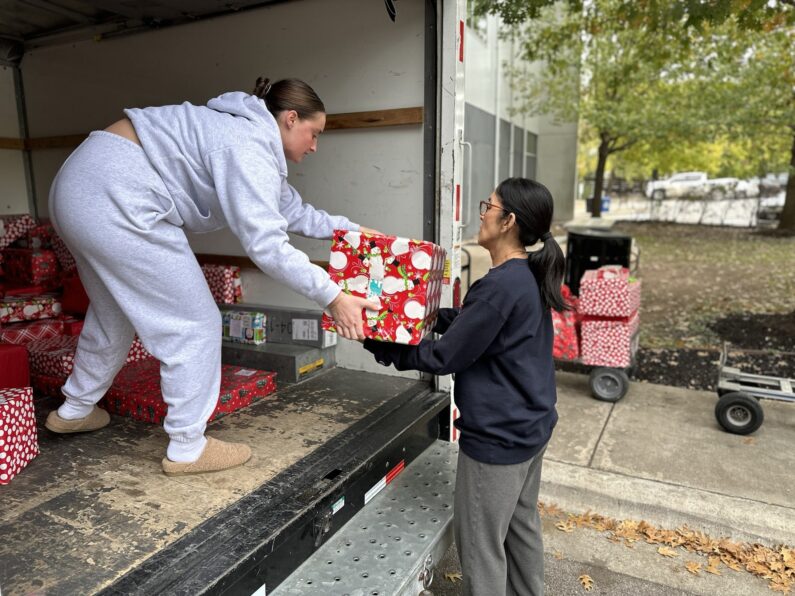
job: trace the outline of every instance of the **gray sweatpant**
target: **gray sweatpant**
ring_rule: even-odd
[[[454,504],[454,533],[463,575],[463,595],[468,596],[541,596],[544,591],[544,566],[541,524],[537,503],[542,464],[545,448],[527,462],[510,465],[493,465],[479,462],[459,451]]]
[[[85,417],[108,389],[117,372],[123,365],[136,331],[146,349],[161,362],[161,391],[169,409],[163,425],[170,438],[166,457],[175,461],[194,461],[205,446],[204,430],[220,393],[221,317],[183,230],[179,225],[170,195],[140,146],[124,138],[104,131],[95,131],[67,160],[53,182],[50,194],[50,212],[54,227],[75,257],[78,271],[91,302],[78,343],[73,370],[62,390],[66,399],[58,413],[65,418]]]

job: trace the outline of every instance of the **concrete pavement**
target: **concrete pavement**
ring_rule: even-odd
[[[686,525],[716,538],[726,537],[737,542],[757,542],[772,547],[782,543],[795,546],[795,405],[764,400],[765,424],[750,437],[735,436],[722,430],[713,416],[716,394],[635,382],[626,397],[613,405],[590,398],[586,376],[560,372],[557,376],[560,420],[545,457],[540,500],[571,513],[592,512],[615,519],[643,520],[660,528],[673,529]],[[585,573],[595,579],[594,594],[746,594],[769,593],[767,582],[746,572],[725,571],[721,576],[688,573],[683,566],[687,560],[706,562],[704,557],[684,552],[674,560],[658,555],[657,546],[638,542],[631,548],[606,540],[606,534],[583,528],[567,533],[559,531],[548,517],[544,525],[548,594],[584,593],[576,578]],[[443,563],[432,590],[436,594],[458,594],[460,585],[444,579],[444,574],[458,568],[452,551]]]

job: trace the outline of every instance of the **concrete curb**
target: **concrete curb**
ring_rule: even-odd
[[[701,530],[715,538],[728,537],[736,541],[759,542],[771,547],[781,544],[795,545],[795,509],[663,482],[638,478],[565,463],[545,458],[539,499],[547,503],[554,503],[566,512],[581,513],[589,511],[614,518],[643,520],[670,529],[685,525],[694,530]]]

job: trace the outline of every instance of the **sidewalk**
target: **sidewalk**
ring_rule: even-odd
[[[546,454],[539,500],[571,513],[591,512],[619,520],[632,519],[672,530],[685,525],[715,538],[728,537],[737,542],[759,542],[770,547],[783,543],[795,546],[795,483],[792,479],[795,438],[795,407],[789,404],[764,401],[765,424],[749,438],[723,432],[712,414],[718,396],[711,393],[634,382],[624,400],[611,405],[591,399],[585,375],[557,373],[560,420]],[[548,594],[585,593],[576,578],[587,573],[596,580],[592,594],[716,594],[770,594],[766,581],[745,572],[726,571],[722,576],[686,573],[684,563],[695,559],[685,553],[673,560],[657,554],[657,546],[639,542],[632,548],[606,540],[606,535],[583,527],[571,533],[561,532],[549,518],[544,520]],[[458,594],[459,587],[448,580],[437,579],[433,587],[434,594]],[[442,577],[458,563],[449,555],[438,575]]]

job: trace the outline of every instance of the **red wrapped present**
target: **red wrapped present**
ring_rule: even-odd
[[[15,284],[7,285],[3,291],[3,296],[38,296],[42,294],[47,294],[58,288],[61,284],[60,275],[34,285],[26,284]]]
[[[225,304],[230,304],[241,302],[242,298],[242,287],[240,275],[240,268],[236,266],[224,265],[206,264],[201,267],[215,302]]]
[[[0,249],[6,248],[16,241],[24,237],[30,230],[34,229],[37,225],[36,221],[29,215],[24,214],[22,215],[12,215],[0,216]]]
[[[15,344],[0,343],[0,389],[26,387],[30,385],[29,365],[28,350],[23,346]]]
[[[68,377],[64,376],[44,375],[32,373],[30,383],[36,395],[64,399],[60,389],[65,383]]]
[[[612,319],[604,318],[584,317],[581,326],[581,347],[582,363],[591,366],[601,366],[619,368],[625,368],[630,366],[638,346],[637,333],[639,326],[639,314],[637,311],[632,317]]]
[[[67,273],[76,270],[76,263],[73,256],[64,242],[58,235],[54,233],[51,238],[52,248],[54,252],[62,270]]]
[[[59,267],[55,253],[50,250],[44,250],[17,248],[8,248],[3,251],[4,257],[4,273],[7,278],[12,281],[30,284],[38,284],[56,278],[59,273]]]
[[[42,294],[44,295],[25,295],[6,297],[0,300],[0,324],[4,325],[8,323],[27,321],[57,317],[61,312],[61,304],[59,298],[54,295]]]
[[[63,282],[62,309],[64,313],[80,316],[85,316],[90,302],[85,290],[79,277],[76,273],[64,277]]]
[[[35,457],[39,454],[36,424],[33,403],[33,395],[31,387],[0,389],[0,485],[6,485]]]
[[[49,249],[52,245],[52,238],[55,234],[54,230],[51,224],[47,223],[40,223],[35,226],[26,232],[24,236],[16,242],[16,245],[23,248],[38,249]]]
[[[61,318],[64,325],[64,335],[79,336],[82,330],[84,324],[84,320],[73,317],[68,315]]]
[[[417,344],[433,329],[440,301],[444,270],[445,252],[443,248],[430,242],[414,240],[392,236],[336,230],[333,237],[329,266],[329,275],[346,293],[366,298],[381,305],[379,311],[365,311],[362,315],[364,336],[377,340],[405,344]],[[335,332],[334,321],[330,316],[323,315],[323,328]]]
[[[630,276],[628,269],[615,266],[604,266],[599,269],[586,271],[581,280],[579,294],[579,314],[603,317],[630,317],[639,309],[641,297],[641,281]]]
[[[31,342],[27,347],[30,355],[30,363],[31,369],[36,375],[67,376],[73,371],[75,353],[79,337],[65,335],[59,337]],[[126,360],[128,363],[154,359],[145,349],[136,336]]]
[[[14,344],[27,345],[33,341],[47,339],[60,336],[64,334],[64,322],[59,319],[42,319],[42,320],[14,323],[6,326],[0,327],[0,342],[10,343]]]
[[[574,360],[579,357],[578,320],[576,312],[577,299],[571,293],[568,287],[564,284],[561,288],[562,296],[565,302],[572,306],[572,310],[568,311],[560,312],[552,310],[552,316],[554,333],[553,344],[553,357],[557,359],[566,360]]]
[[[167,413],[167,406],[163,400],[160,388],[160,367],[158,361],[145,361],[127,365],[120,371],[104,398],[104,406],[109,412],[152,423],[161,424]],[[261,399],[275,391],[275,373],[226,365],[222,365],[221,387],[217,405],[208,421],[216,420]]]

